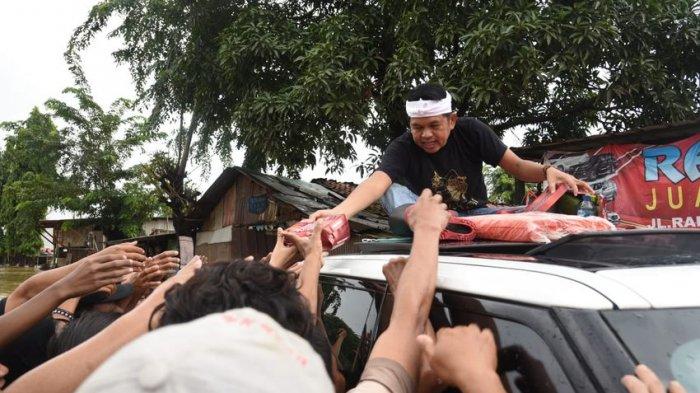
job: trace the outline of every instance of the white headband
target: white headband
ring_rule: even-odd
[[[452,112],[452,98],[448,91],[446,97],[440,100],[428,100],[406,101],[406,112],[409,117],[427,117],[440,115]]]

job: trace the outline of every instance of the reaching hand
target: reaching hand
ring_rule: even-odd
[[[648,367],[640,363],[635,369],[635,375],[627,375],[622,378],[621,382],[630,393],[666,393],[667,390],[654,372]],[[668,393],[686,393],[685,389],[681,384],[676,381],[670,381],[668,388]]]
[[[387,281],[387,284],[392,294],[395,294],[397,289],[399,280],[408,259],[404,257],[398,257],[396,258],[392,258],[388,263],[383,266],[382,271]]]
[[[127,275],[144,266],[144,262],[129,259],[125,253],[117,252],[111,253],[96,253],[85,258],[75,263],[79,264],[75,269],[55,284],[63,286],[70,297],[82,296],[86,294],[91,293],[104,286],[108,285],[121,283]]]
[[[274,267],[281,269],[286,269],[289,265],[289,263],[296,254],[298,249],[293,245],[289,246],[285,245],[285,239],[284,232],[281,228],[277,228],[276,244],[273,250],[270,255],[269,264]]]
[[[153,289],[160,285],[164,274],[160,269],[159,265],[153,261],[149,261],[143,270],[137,273],[133,281],[134,288],[149,289]]]
[[[178,270],[180,266],[180,259],[178,258],[179,252],[175,250],[167,250],[157,255],[152,258],[153,262],[158,266],[162,274],[167,274],[172,273]]]
[[[104,255],[117,253],[121,253],[125,254],[127,258],[132,260],[141,262],[145,262],[147,258],[143,249],[137,246],[137,241],[132,241],[134,242],[122,243],[113,245],[105,248],[92,255],[96,256],[99,255]]]
[[[319,219],[330,216],[338,214],[331,209],[326,209],[324,210],[319,210],[313,213],[309,216],[309,220],[313,221],[317,221]]]
[[[450,216],[447,210],[446,204],[442,203],[442,198],[440,194],[434,194],[429,189],[425,189],[415,204],[411,207],[407,214],[407,223],[414,233],[418,227],[425,229],[434,230],[439,232],[445,229],[448,223]]]
[[[321,234],[325,225],[322,221],[314,223],[314,228],[310,237],[302,237],[290,231],[282,231],[282,235],[294,244],[299,252],[305,259],[310,256],[316,256],[321,257],[323,251],[321,238]]]
[[[561,171],[554,167],[549,167],[546,171],[546,179],[548,184],[548,188],[551,194],[555,191],[558,184],[566,184],[569,189],[576,195],[577,195],[581,192],[589,194],[595,194],[595,191],[584,181],[580,180],[573,176]]]
[[[195,275],[196,271],[201,268],[204,261],[202,257],[198,256],[194,256],[187,264],[174,275],[167,279],[163,284],[158,286],[151,295],[154,299],[162,299],[167,291],[167,290],[177,284],[183,284]]]
[[[487,329],[482,330],[475,324],[450,328],[443,328],[437,332],[437,343],[427,335],[419,335],[417,340],[432,369],[439,378],[448,383],[459,388],[468,393],[504,391],[496,372],[497,364],[496,344],[492,332]]]

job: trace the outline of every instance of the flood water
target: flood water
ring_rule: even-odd
[[[4,298],[10,293],[22,282],[40,270],[33,267],[10,267],[0,266],[0,298]]]

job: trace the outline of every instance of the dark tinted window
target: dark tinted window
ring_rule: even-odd
[[[347,389],[354,387],[358,381],[368,357],[373,343],[376,338],[376,332],[377,318],[382,295],[383,287],[370,283],[364,283],[356,281],[322,278],[322,289],[324,296],[321,311],[322,319],[330,342],[337,351],[338,366],[346,381]]]
[[[602,313],[614,330],[634,356],[638,362],[648,365],[665,381],[676,379],[684,385],[688,392],[700,392],[700,309],[676,309],[608,311]]]
[[[499,350],[499,372],[508,392],[573,392],[574,390],[564,372],[550,349],[541,337],[533,330],[525,325],[502,318],[497,318],[490,316],[488,306],[480,300],[461,295],[445,293],[437,297],[431,313],[431,320],[437,331],[440,327],[466,325],[474,323],[483,328],[489,328],[494,332]]]

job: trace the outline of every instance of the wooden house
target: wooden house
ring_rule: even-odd
[[[286,228],[317,210],[332,208],[344,200],[344,196],[317,184],[254,172],[240,167],[230,167],[224,171],[198,201],[193,212],[190,216],[195,228],[195,254],[207,256],[210,261],[224,260],[252,255],[257,258],[264,256],[275,246],[277,226]],[[357,251],[355,244],[363,238],[387,237],[388,224],[385,216],[373,212],[365,211],[350,220],[352,239],[332,253],[348,253]]]

